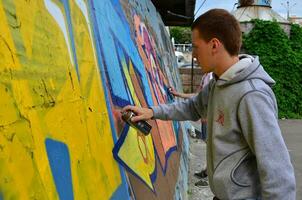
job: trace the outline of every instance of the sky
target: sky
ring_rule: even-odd
[[[196,0],[195,12],[193,13],[196,13],[195,17],[197,17],[208,10],[214,8],[222,8],[231,11],[237,8],[233,5],[239,1],[237,0],[206,0],[205,2],[198,12],[197,14],[196,12],[197,10],[204,1],[205,0]],[[285,6],[282,5],[282,3],[286,5],[287,0],[272,0],[272,4],[271,5],[273,10],[275,11],[283,17],[286,18],[287,14],[287,10]],[[288,0],[291,9],[290,10],[290,16],[296,15],[294,16],[302,17],[302,0]]]

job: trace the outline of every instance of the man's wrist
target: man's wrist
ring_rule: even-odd
[[[150,110],[152,116],[151,119],[152,120],[156,119],[154,117],[154,112],[152,108],[151,107],[148,107]]]

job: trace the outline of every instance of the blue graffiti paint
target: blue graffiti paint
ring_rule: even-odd
[[[0,200],[3,200],[4,199],[2,193],[0,193]]]
[[[54,139],[46,139],[45,142],[48,158],[52,173],[55,183],[58,194],[61,200],[70,200],[74,199],[73,193],[72,182],[70,163],[70,158],[68,149],[67,145],[61,142],[53,140]]]
[[[124,195],[127,194],[128,194],[127,188],[122,184],[123,185],[120,185],[112,195],[110,198],[110,200],[116,200],[125,199],[129,199]]]
[[[124,75],[122,71],[122,62],[124,62],[128,63],[131,59],[127,54],[123,47],[121,45],[118,40],[115,40],[115,48],[117,52],[119,62],[120,66],[121,73],[123,77],[122,78],[125,86],[126,84],[127,86],[127,82]],[[177,146],[172,146],[165,154],[165,164],[163,167],[161,163],[160,164],[161,168],[164,174],[166,174],[166,172],[168,165],[168,160],[172,153],[177,150]],[[122,105],[124,102],[113,94],[111,94],[113,103],[117,103],[114,105],[117,105],[122,107],[125,105]],[[178,138],[178,134],[179,128],[178,129],[179,123],[175,121],[173,121],[173,125],[175,134],[176,134],[176,138]],[[136,75],[138,74],[137,79],[142,80],[138,78],[142,76],[138,72],[136,65],[132,62],[134,70]],[[142,90],[145,100],[147,95],[145,92],[145,89],[143,89],[147,86],[143,86],[140,82],[140,88],[142,88]],[[155,180],[156,178],[156,172],[151,174],[151,180]],[[133,102],[132,98],[130,94],[128,94],[129,103],[133,104]],[[165,86],[166,92],[168,91],[168,87]],[[109,88],[111,88],[110,80],[109,83]],[[107,78],[109,78],[107,73],[107,69],[106,72]],[[119,142],[115,144],[119,146]],[[121,163],[120,164],[124,166],[124,165],[125,164]],[[120,159],[116,161],[120,162]],[[128,166],[124,168],[128,169]],[[154,86],[154,84],[151,85]],[[121,137],[120,140],[122,140]],[[156,153],[156,148],[155,151]]]
[[[127,66],[128,70],[130,70],[129,67],[129,62],[131,62],[134,69],[134,71],[135,75],[138,81],[139,86],[142,90],[141,91],[143,94],[145,101],[149,95],[150,97],[150,94],[147,94],[145,88],[149,87],[149,85],[143,85],[145,82],[142,81],[142,76],[139,71],[135,64],[127,54],[123,47],[121,45],[118,41],[119,40],[115,40],[115,48],[117,52],[118,58],[117,58],[119,62],[121,74],[122,74],[122,78],[125,86],[127,85],[126,89],[127,91],[128,96],[127,100],[129,101],[128,103],[134,104],[132,97],[132,96],[130,93],[128,84],[124,73],[122,70],[123,66],[122,66],[124,61],[125,62]],[[115,97],[114,94],[110,94],[112,95],[113,102],[114,100],[114,98],[118,98],[119,97]],[[147,103],[149,102],[146,102],[148,106],[151,106]],[[121,105],[117,104],[115,105],[119,105],[119,106]]]
[[[116,41],[116,47],[117,53],[119,56],[118,58],[120,62],[121,67],[122,69],[122,60],[129,60],[130,58],[125,52],[123,48],[120,46],[118,41]],[[166,174],[166,172],[168,164],[168,160],[172,153],[177,150],[177,146],[173,146],[166,152],[165,157],[165,166],[162,166],[161,162],[160,165],[164,174]],[[179,126],[178,122],[174,121],[173,122],[173,126],[177,137],[178,139],[178,129],[179,131],[178,124]],[[157,173],[155,172],[151,174],[151,180],[153,180],[155,181]],[[145,93],[144,86],[140,85],[140,88],[142,88],[142,91],[146,100],[146,95]],[[135,69],[135,74],[139,73],[133,62],[134,71]],[[123,77],[125,86],[127,83],[124,76]],[[132,97],[130,95],[129,97],[130,101]],[[167,91],[169,90],[167,89],[169,88],[165,87]],[[120,143],[118,142],[116,145],[117,145]],[[121,137],[120,140],[122,140]],[[127,166],[126,169],[128,169]],[[156,148],[155,151],[156,153]],[[140,78],[140,75],[139,76]],[[154,146],[155,148],[155,145]]]
[[[122,48],[119,46],[115,46],[114,48],[114,52],[115,50],[117,56],[116,58],[118,63],[120,67],[115,69],[117,70],[115,72],[113,75],[112,73],[107,65],[104,65],[105,70],[106,78],[108,81],[108,85],[112,101],[115,106],[123,107],[130,104],[134,104],[125,76],[123,70],[122,66],[122,62],[126,62],[124,63],[127,64],[125,56],[121,50],[118,48]],[[119,79],[118,83],[122,85],[125,89],[126,94],[125,96],[121,98],[120,95],[117,95],[117,91],[116,93],[113,88],[115,83],[112,82],[110,77],[114,76],[114,75],[118,74],[119,77],[117,78]]]
[[[123,13],[123,12],[116,13],[119,9],[120,5],[115,2],[108,1],[104,0],[104,1],[93,2],[94,4],[95,24],[100,37],[98,39],[104,58],[104,65],[108,67],[105,69],[101,69],[101,71],[106,71],[109,75],[108,81],[112,82],[111,92],[117,97],[121,99],[127,99],[128,96],[126,86],[119,80],[122,80],[122,75],[120,69],[119,71],[120,66],[117,58],[118,56],[115,50],[115,41],[119,40],[119,42],[126,52],[127,54],[136,65],[137,69],[141,76],[145,91],[148,95],[146,99],[148,105],[153,105],[150,88],[148,86],[148,81],[146,72],[143,63],[136,46],[135,43],[131,37],[130,27]]]
[[[88,0],[88,5],[90,16],[91,21],[92,19],[93,28],[92,26],[93,34],[93,38],[96,45],[96,48],[98,65],[100,68],[100,75],[103,83],[107,82],[106,81],[104,69],[105,62],[104,61],[104,57],[101,40],[100,39],[101,37],[97,22],[97,11],[94,4],[96,2],[92,0]],[[114,193],[111,198],[113,200],[126,199],[130,199],[130,196],[128,188],[130,187],[126,179],[126,176],[124,171],[120,165],[119,164],[119,169],[122,179],[122,184],[118,187]],[[105,84],[103,84],[107,108],[109,112],[112,111],[112,106],[111,108],[109,97],[109,92],[105,86]],[[118,140],[116,130],[112,128],[112,136],[115,143]],[[110,121],[110,126],[114,127],[114,120],[112,115],[109,115]]]
[[[143,94],[148,105],[153,105],[153,102],[151,94],[151,89],[148,82],[148,76],[134,40],[131,36],[133,36],[129,27],[128,20],[124,17],[124,12],[118,0],[108,0],[96,1],[90,0],[91,17],[93,22],[94,38],[96,42],[96,46],[102,80],[104,84],[104,89],[109,114],[111,113],[116,106],[121,107],[125,104],[133,101],[130,97],[129,91],[125,82],[122,69],[121,71],[121,54],[125,57],[126,63],[131,60],[139,81],[140,87],[144,89]],[[116,142],[113,154],[116,160],[131,173],[135,175],[127,166],[118,156],[119,147],[127,135],[123,131],[118,141],[113,117],[111,114],[109,116],[115,142]],[[175,146],[170,148],[168,152],[166,152],[166,162],[173,151],[174,151],[178,148]],[[155,172],[150,175],[152,183],[155,181],[157,173],[155,168]],[[154,23],[150,27],[154,24],[159,28],[158,20],[160,17],[153,19]],[[120,196],[121,200],[129,197],[125,194]],[[161,48],[160,49],[164,48],[163,42],[159,40]],[[119,196],[120,192],[116,191],[114,195]],[[163,166],[163,171],[167,170],[167,166]],[[156,29],[156,33],[161,30],[160,28]],[[124,174],[123,170],[121,168],[121,174]],[[175,125],[174,129],[179,129]],[[112,99],[112,104],[110,104]]]
[[[116,190],[110,198],[110,200],[119,200],[123,199],[125,200],[129,199],[130,200],[130,197],[128,196],[128,192],[127,188],[126,188],[124,183],[122,183]]]
[[[119,139],[115,145],[112,151],[113,153],[114,158],[119,162],[119,164],[123,166],[126,170],[132,174],[140,180],[154,193],[156,193],[156,191],[149,187],[147,183],[134,171],[120,158],[118,154],[120,150],[120,149],[124,142],[128,134],[129,130],[129,126],[127,124],[122,131],[122,132]],[[150,177],[152,184],[155,182],[157,175],[157,171],[156,166],[154,170],[150,175]],[[157,159],[156,161],[155,159],[155,167],[156,165]]]

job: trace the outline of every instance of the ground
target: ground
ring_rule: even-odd
[[[302,200],[302,120],[280,120],[279,123],[282,130],[282,133],[289,151],[293,165],[294,165],[296,181],[297,183],[297,200]],[[202,187],[197,187],[193,184],[199,180],[194,176],[194,172],[202,169],[205,165],[206,159],[205,161],[206,155],[206,144],[200,140],[190,137],[190,155],[189,178],[189,189],[188,194],[189,200],[212,200],[213,195],[208,187],[200,188]]]

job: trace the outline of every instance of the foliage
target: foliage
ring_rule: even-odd
[[[170,27],[170,31],[171,37],[173,37],[175,39],[175,43],[178,44],[187,44],[191,43],[191,29],[188,27]]]
[[[290,39],[285,33],[277,22],[264,21],[260,20],[253,20],[254,28],[247,34],[243,35],[243,46],[246,52],[253,55],[258,55],[263,66],[270,75],[276,82],[276,84],[273,88],[277,98],[280,118],[302,118],[302,74],[302,28],[296,25],[291,25]]]
[[[291,26],[290,39],[290,44],[293,50],[297,52],[302,52],[302,29],[298,24],[294,24]]]

